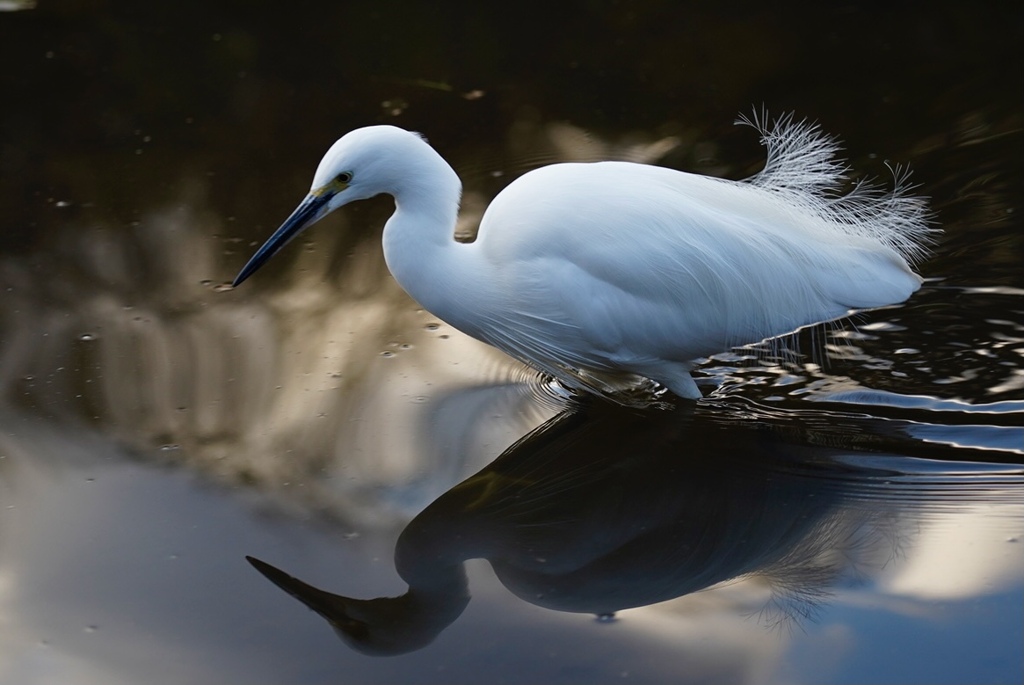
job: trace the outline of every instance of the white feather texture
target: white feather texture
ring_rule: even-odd
[[[897,166],[893,169],[894,189],[887,192],[866,182],[859,183],[847,194],[842,193],[849,169],[837,156],[841,148],[834,138],[822,132],[819,126],[806,121],[795,122],[791,113],[777,119],[772,127],[768,125],[763,114],[759,117],[755,114],[751,117],[741,116],[735,123],[750,126],[757,130],[767,151],[765,169],[745,182],[785,195],[795,205],[803,205],[808,212],[818,214],[829,223],[840,226],[843,230],[877,240],[897,251],[908,261],[915,263],[925,258],[934,232],[929,226],[930,213],[925,199],[911,194],[913,187],[908,184],[909,172]]]
[[[388,268],[407,292],[435,316],[573,387],[609,394],[641,377],[657,381],[684,398],[701,397],[689,371],[697,359],[737,346],[788,333],[801,326],[846,316],[850,311],[904,302],[922,283],[909,264],[925,255],[930,232],[925,201],[908,193],[904,176],[896,175],[896,188],[886,194],[864,183],[843,196],[846,167],[835,157],[839,146],[815,125],[785,117],[768,126],[757,117],[739,120],[757,129],[769,155],[764,170],[746,181],[723,180],[632,162],[559,163],[536,169],[515,180],[494,199],[483,216],[476,241],[467,245],[453,241],[461,188],[457,174],[420,136],[388,125],[357,129],[336,142],[319,166],[310,196],[246,266],[237,284],[295,234],[326,213],[353,200],[387,192],[395,197],[396,212],[386,224],[383,239]]]

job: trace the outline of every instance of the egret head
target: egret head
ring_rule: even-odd
[[[400,184],[415,176],[409,173],[410,162],[423,158],[422,148],[431,149],[420,135],[392,126],[381,125],[357,129],[347,134],[332,145],[319,164],[310,190],[306,197],[278,229],[258,250],[235,278],[232,286],[238,286],[298,234],[331,212],[348,203],[386,193],[395,194]]]

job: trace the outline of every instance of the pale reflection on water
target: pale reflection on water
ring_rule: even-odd
[[[896,621],[909,623],[888,645],[913,661],[928,655],[934,673],[977,673],[977,666],[953,668],[967,657],[1001,663],[1020,639],[1017,613],[1004,611],[1023,600],[1024,478],[1020,467],[922,460],[845,448],[823,429],[793,431],[767,414],[742,421],[725,406],[708,416],[630,415],[605,408],[559,418],[430,505],[407,527],[396,517],[338,526],[306,498],[310,481],[278,483],[272,493],[218,488],[183,471],[136,464],[141,455],[94,434],[5,409],[2,442],[6,510],[0,522],[4,563],[0,599],[5,608],[4,677],[11,682],[216,682],[231,678],[259,682],[319,681],[307,664],[358,682],[423,680],[423,671],[439,669],[454,682],[471,682],[486,660],[524,660],[512,681],[531,682],[562,669],[594,675],[626,669],[642,682],[785,681],[794,670],[835,678],[891,672],[891,663],[872,660],[874,635]],[[267,557],[320,587],[367,596],[400,596],[408,582],[435,582],[434,564],[484,556],[494,567],[468,564],[469,605],[432,611],[416,658],[368,662],[334,641],[326,625],[271,587],[241,560],[247,554]],[[362,507],[368,518],[381,510],[380,500],[401,504],[409,489],[399,481],[362,500],[339,493],[340,514]],[[462,453],[444,453],[434,467],[456,480],[471,471]],[[909,440],[869,421],[886,445]],[[616,612],[613,623],[564,612]],[[404,556],[397,575],[390,554],[405,549]],[[399,632],[407,625],[395,619],[385,627]]]
[[[354,294],[322,278],[321,270],[303,263],[293,281],[271,293],[217,292],[208,277],[228,268],[216,256],[215,227],[196,220],[196,213],[180,210],[158,214],[138,229],[134,241],[115,244],[88,236],[68,236],[88,249],[42,285],[16,262],[4,263],[4,282],[9,283],[4,368],[9,401],[16,407],[83,424],[161,459],[192,466],[225,481],[261,484],[272,489],[286,481],[311,480],[305,496],[311,501],[345,508],[347,487],[371,491],[382,483],[437,479],[448,482],[424,441],[431,435],[466,436],[437,446],[487,460],[487,450],[469,449],[470,433],[489,430],[479,413],[514,411],[526,394],[514,391],[508,400],[471,401],[471,411],[453,411],[461,391],[476,393],[481,381],[501,384],[525,373],[503,369],[497,353],[459,334],[415,306],[378,267]],[[140,252],[146,265],[164,276],[157,291],[144,292],[117,277],[117,266]],[[346,478],[324,486],[318,476],[339,459],[345,464]],[[531,426],[529,417],[523,427],[513,422],[495,437],[509,441]],[[52,297],[52,291],[75,294],[63,302]],[[113,264],[114,279],[99,266]]]

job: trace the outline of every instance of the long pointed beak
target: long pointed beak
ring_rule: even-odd
[[[321,211],[332,197],[332,193],[310,193],[268,240],[261,246],[239,273],[233,281],[232,286],[237,287],[258,269],[292,239],[306,228],[316,222],[321,216]]]
[[[343,613],[342,602],[345,598],[326,592],[308,584],[261,560],[247,555],[246,560],[267,579],[311,609],[329,620],[333,620]]]
[[[330,593],[310,585],[269,564],[251,556],[246,556],[246,560],[265,577],[280,588],[328,621],[335,629],[351,635],[366,631],[365,623],[349,615],[349,603],[354,602],[350,598]]]

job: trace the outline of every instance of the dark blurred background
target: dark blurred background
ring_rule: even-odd
[[[21,252],[44,237],[49,219],[100,217],[113,226],[136,220],[145,205],[176,199],[184,177],[202,182],[215,212],[234,218],[235,231],[260,237],[305,190],[318,157],[337,136],[357,126],[386,121],[421,131],[460,169],[460,157],[486,158],[488,141],[494,168],[507,167],[499,145],[513,121],[525,118],[561,121],[608,136],[689,132],[693,138],[716,141],[714,153],[735,163],[737,177],[755,170],[762,153],[751,133],[730,126],[737,114],[761,106],[818,120],[826,130],[840,134],[855,167],[886,173],[872,155],[913,164],[916,179],[947,205],[969,180],[1020,187],[1024,22],[1020,6],[1004,3],[693,3],[664,1],[539,3],[299,2],[290,3],[190,0],[168,3],[117,2],[110,0],[42,0],[31,10],[0,13],[0,145],[0,249]],[[998,179],[990,168],[957,169],[956,140],[999,140]],[[698,166],[699,158],[668,160],[682,168]]]

